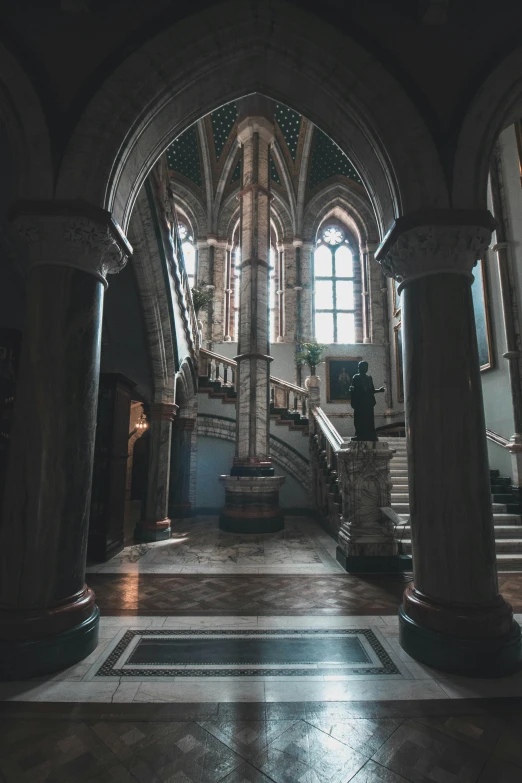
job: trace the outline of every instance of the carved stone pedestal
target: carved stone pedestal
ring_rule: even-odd
[[[284,529],[284,516],[279,506],[279,490],[285,481],[285,477],[277,476],[233,476],[223,475],[218,479],[225,488],[225,506],[219,518],[220,529],[227,532],[244,533],[260,533],[275,532]]]
[[[389,463],[393,453],[385,442],[351,441],[344,450],[338,452],[338,464],[340,487],[343,500],[343,518],[338,540],[337,559],[348,572],[395,572],[405,570],[408,566],[398,554],[398,546],[394,537],[393,523],[380,509],[391,506],[391,489]]]

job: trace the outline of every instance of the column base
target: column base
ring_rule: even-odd
[[[361,556],[348,555],[338,546],[336,550],[336,559],[348,573],[399,573],[407,571],[412,571],[412,558],[407,555],[359,555]]]
[[[55,635],[32,641],[22,640],[9,641],[0,639],[0,680],[25,680],[65,669],[81,661],[96,649],[98,644],[99,622],[100,613],[98,607],[94,606],[91,616],[72,628]]]
[[[407,616],[402,606],[399,612],[400,643],[405,652],[417,660],[436,669],[447,672],[472,677],[495,678],[509,675],[520,669],[522,662],[522,640],[520,626],[514,620],[511,630],[504,636],[493,638],[464,638],[438,632],[420,625]]]
[[[285,477],[275,476],[221,476],[219,480],[225,487],[225,506],[219,518],[219,528],[226,532],[254,534],[276,532],[284,529],[284,515],[279,507],[279,489],[285,481]]]
[[[154,523],[141,522],[136,525],[134,535],[135,540],[139,542],[148,543],[170,539],[171,535],[171,522],[169,518]]]

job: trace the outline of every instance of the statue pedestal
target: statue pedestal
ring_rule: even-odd
[[[343,518],[338,540],[337,559],[347,572],[396,572],[410,569],[411,558],[401,558],[398,553],[398,545],[395,541],[393,523],[381,509],[390,507],[391,501],[390,461],[393,455],[386,442],[358,441],[352,440],[346,448],[337,453],[340,487],[343,504]]]
[[[219,518],[219,526],[222,531],[237,533],[261,533],[276,532],[284,529],[284,516],[279,506],[279,491],[286,479],[281,476],[238,476],[223,475],[218,478],[225,489],[225,506]]]

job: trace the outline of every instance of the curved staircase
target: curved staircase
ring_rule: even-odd
[[[522,509],[517,496],[511,488],[509,478],[500,477],[498,470],[491,470],[490,474],[497,561],[498,571],[522,571]],[[401,542],[404,554],[411,554],[411,528],[409,524],[409,513],[408,474],[406,444],[405,438],[390,438],[385,439],[395,452],[390,467],[392,486],[391,502],[393,510],[404,520],[405,524],[398,527],[396,533],[397,540]]]

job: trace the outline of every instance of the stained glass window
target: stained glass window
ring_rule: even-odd
[[[344,233],[338,226],[328,226],[322,233],[314,253],[314,319],[315,337],[319,343],[339,343],[350,344],[355,342],[355,308],[354,285],[353,256]]]

